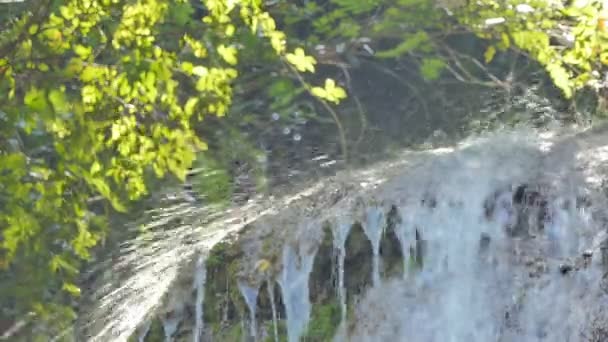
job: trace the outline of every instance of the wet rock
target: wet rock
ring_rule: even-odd
[[[399,221],[398,213],[396,208],[392,207],[387,216],[387,226],[380,243],[381,269],[380,271],[383,278],[389,278],[399,276],[403,274],[404,267],[404,258],[400,243],[395,232],[395,228]]]
[[[489,248],[491,240],[490,236],[486,233],[482,233],[480,238],[479,249],[480,253],[486,253]]]
[[[608,238],[605,238],[600,244],[601,260],[604,270],[604,271],[608,271]]]
[[[372,282],[372,247],[371,243],[367,238],[360,224],[355,224],[352,229],[346,241],[345,247],[346,253],[344,274],[346,274],[344,279],[347,293],[347,301],[351,302],[353,298],[365,292]]]
[[[582,255],[583,255],[584,258],[592,258],[593,254],[593,250],[589,249],[587,250],[585,250]]]
[[[421,201],[421,203],[422,205],[431,209],[432,209],[436,208],[437,204],[437,199],[432,194],[428,193],[426,193],[423,197]]]
[[[559,270],[562,275],[566,275],[572,271],[574,270],[574,266],[572,264],[568,263],[563,263],[559,265]]]
[[[530,257],[525,259],[524,260],[524,264],[528,270],[528,274],[530,278],[538,278],[549,270],[546,261],[541,257]]]
[[[513,197],[513,202],[517,204],[523,204],[525,197],[526,190],[528,186],[527,184],[523,184],[519,186],[518,186],[515,191]]]
[[[423,239],[421,234],[418,229],[415,229],[415,238],[416,242],[415,247],[416,245],[415,252],[415,260],[418,267],[422,268],[424,265],[424,255],[425,257],[427,247],[426,246],[427,242]]]

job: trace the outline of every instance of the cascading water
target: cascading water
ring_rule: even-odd
[[[417,229],[427,243],[424,253],[424,266],[414,281],[398,279],[372,290],[357,307],[357,326],[349,341],[555,341],[560,340],[581,341],[580,331],[576,329],[585,317],[567,307],[579,307],[585,299],[576,299],[571,294],[581,292],[580,284],[596,284],[594,294],[599,295],[597,287],[600,281],[598,268],[584,268],[565,279],[557,266],[564,258],[582,256],[581,245],[592,245],[588,233],[600,231],[582,210],[576,208],[576,194],[559,186],[565,181],[578,181],[581,186],[585,183],[578,174],[561,172],[570,165],[557,169],[545,169],[543,153],[532,145],[519,141],[501,145],[495,142],[489,146],[473,146],[463,151],[438,158],[422,173],[415,172],[395,181],[403,183],[398,186],[387,186],[389,193],[393,187],[408,194],[405,203],[398,208],[402,218],[399,236],[403,250],[408,245],[404,238],[412,238]],[[549,189],[533,193],[538,197],[534,203],[513,203],[518,184],[540,182],[554,183]],[[526,266],[534,256],[548,262],[547,274],[537,275],[542,281],[531,280]],[[427,195],[429,187],[433,189],[433,206],[425,209],[419,202]],[[505,315],[521,319],[516,329],[508,329],[504,321]],[[508,189],[494,199],[497,189]],[[491,211],[487,207],[488,198],[493,200]],[[400,195],[393,192],[386,199]],[[556,309],[553,297],[559,298]],[[509,311],[513,305],[520,308]]]
[[[147,335],[150,329],[150,323],[148,322],[144,327],[141,332],[138,336],[137,340],[139,341],[137,342],[144,342]]]
[[[302,335],[307,326],[311,310],[311,305],[309,297],[309,274],[311,274],[315,252],[298,253],[293,247],[288,245],[284,250],[283,255],[283,268],[278,281],[280,285],[286,312],[288,339],[289,342],[297,342]]]
[[[274,290],[273,286],[268,286],[267,289],[268,290],[268,294],[271,306],[272,323],[273,327],[273,333],[274,341],[277,342],[279,341],[278,326],[278,322],[276,304],[274,296]]]
[[[193,287],[196,292],[195,317],[195,326],[194,333],[193,342],[199,342],[202,337],[204,327],[203,316],[204,286],[206,278],[206,270],[204,260],[206,260],[202,257],[198,257],[195,273]]]
[[[372,247],[372,253],[373,257],[372,262],[372,277],[373,285],[376,286],[380,284],[380,246],[380,242],[384,228],[385,220],[385,215],[381,208],[373,207],[367,210],[365,223],[363,226],[364,231],[371,243]]]
[[[170,342],[174,341],[174,337],[178,329],[181,319],[182,319],[181,314],[182,309],[181,306],[178,310],[178,315],[171,317],[165,317],[162,321],[163,328],[165,336],[165,342]]]
[[[337,290],[339,299],[341,316],[341,323],[345,320],[347,307],[346,306],[346,290],[344,284],[344,267],[346,251],[345,248],[346,240],[351,229],[353,223],[347,218],[342,217],[337,220],[334,235],[333,246],[337,253],[337,275],[338,279],[337,284]]]
[[[243,283],[239,282],[238,285],[240,291],[244,299],[249,311],[250,319],[249,323],[250,331],[250,335],[255,342],[257,340],[256,315],[256,306],[258,295],[258,289],[247,285]]]
[[[608,300],[603,290],[600,246],[605,236],[606,200],[597,190],[601,173],[608,171],[608,141],[602,133],[561,138],[535,138],[528,132],[508,133],[474,139],[457,148],[406,154],[399,163],[382,165],[349,178],[356,187],[339,196],[341,187],[320,186],[309,194],[310,201],[292,205],[290,210],[271,210],[265,219],[248,227],[241,239],[245,253],[240,265],[239,279],[268,279],[267,293],[243,282],[237,284],[249,314],[249,335],[259,339],[271,336],[264,326],[272,324],[274,341],[287,337],[289,342],[299,341],[304,335],[318,333],[321,301],[327,301],[326,294],[311,293],[309,285],[314,264],[324,265],[323,260],[314,262],[321,244],[319,237],[325,222],[331,227],[332,236],[329,245],[334,251],[330,269],[336,270],[335,299],[339,321],[322,326],[340,326],[333,337],[337,341],[474,341],[585,341],[580,333]],[[195,303],[195,318],[192,326],[194,341],[208,341],[213,327],[228,325],[238,329],[242,324],[226,313],[209,324],[202,320],[203,305],[202,288],[217,280],[209,274],[206,282],[198,266],[188,286],[196,290],[195,301],[186,295],[182,301]],[[349,255],[347,240],[359,224],[370,244],[368,269],[361,255],[367,244],[354,243],[358,254]],[[390,277],[389,234],[393,234],[404,265],[397,268],[408,276]],[[360,276],[372,284],[363,287],[345,282],[346,269],[362,272]],[[173,316],[163,316],[166,332],[175,333],[179,304],[169,310]],[[265,297],[269,303],[267,319],[261,306]],[[281,294],[275,298],[273,282],[279,283]],[[409,257],[414,259],[418,270],[410,270]],[[252,264],[275,263],[261,270]],[[207,339],[198,338],[207,327]],[[282,323],[287,331],[279,332]]]

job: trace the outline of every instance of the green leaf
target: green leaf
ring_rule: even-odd
[[[190,4],[186,2],[179,2],[177,3],[173,3],[169,6],[170,12],[170,16],[173,20],[178,26],[182,26],[186,24],[191,20],[194,10]]]
[[[566,98],[571,98],[573,93],[572,87],[570,81],[570,76],[567,70],[559,65],[555,64],[548,64],[547,69],[556,86],[562,90]]]
[[[92,165],[91,166],[90,171],[91,175],[95,175],[99,173],[100,172],[102,168],[100,163],[98,162],[100,161],[94,161]]]
[[[324,88],[318,87],[313,87],[310,92],[315,96],[337,104],[343,99],[346,98],[346,93],[342,87],[336,86],[335,81],[331,79],[326,79]]]
[[[392,58],[400,56],[404,54],[423,47],[429,40],[428,34],[424,31],[419,31],[409,36],[406,40],[405,40],[393,48],[385,51],[376,52],[376,56],[383,58]]]
[[[70,106],[66,98],[64,91],[60,89],[51,89],[49,93],[48,97],[56,113],[66,113],[70,111]]]
[[[219,45],[217,49],[218,53],[228,64],[232,65],[236,65],[237,63],[237,52],[236,48],[232,47],[227,47],[222,44],[220,45]]]
[[[79,44],[74,47],[74,51],[79,57],[83,59],[87,59],[90,56],[92,52],[92,48],[90,47],[86,47],[82,45]]]
[[[184,107],[184,112],[189,116],[191,116],[193,113],[195,108],[199,101],[199,99],[195,97],[188,99]]]
[[[439,78],[441,72],[445,66],[445,62],[443,60],[436,58],[424,58],[420,67],[420,70],[423,77],[428,80],[435,80]]]
[[[44,90],[39,89],[33,86],[26,94],[24,98],[24,104],[34,111],[40,112],[44,111],[48,108],[48,104],[46,100]]]
[[[205,67],[201,66],[197,66],[193,68],[192,67],[191,72],[192,74],[200,77],[204,76],[208,74],[208,69]]]
[[[308,71],[314,73],[315,69],[316,60],[311,56],[307,56],[302,48],[296,48],[294,53],[289,53],[285,56],[288,62],[294,66],[298,71],[304,72]]]
[[[493,59],[496,53],[496,49],[493,45],[489,45],[484,54],[484,58],[486,63],[490,63]]]
[[[93,103],[97,101],[97,96],[100,92],[92,85],[86,85],[82,88],[81,93],[82,99],[84,103]]]
[[[182,62],[181,65],[181,70],[185,73],[189,75],[191,75],[193,72],[193,64],[189,62]]]
[[[51,259],[49,266],[50,266],[52,272],[57,272],[61,270],[66,271],[69,275],[74,275],[78,273],[78,269],[74,266],[68,261],[64,259],[61,255],[54,255]]]
[[[28,32],[30,35],[34,35],[38,32],[39,26],[36,24],[34,24],[29,27]]]
[[[84,82],[91,82],[91,81],[99,79],[103,74],[103,69],[95,66],[86,65],[83,69],[80,75],[80,79]]]
[[[70,20],[74,18],[74,13],[73,8],[72,8],[68,6],[61,6],[59,9],[61,14],[65,19]]]
[[[81,292],[80,288],[77,286],[71,283],[67,283],[67,282],[63,284],[62,289],[67,292],[73,296],[77,297],[80,296]]]

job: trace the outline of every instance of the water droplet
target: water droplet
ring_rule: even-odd
[[[274,112],[271,116],[273,121],[275,121],[279,120],[280,116],[278,113]]]
[[[301,139],[302,138],[300,134],[295,134],[293,137],[294,141],[300,141]]]
[[[290,134],[291,130],[289,127],[285,127],[283,130],[283,134],[286,135]]]

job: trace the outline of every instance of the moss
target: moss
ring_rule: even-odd
[[[275,245],[275,240],[273,238],[269,236],[265,238],[262,247],[262,253],[265,255],[271,255]]]
[[[380,253],[383,263],[380,271],[383,278],[390,278],[402,276],[404,267],[404,259],[400,244],[395,231],[396,226],[401,223],[401,219],[396,208],[393,205],[387,216],[387,227],[382,237],[380,244]]]
[[[286,325],[285,321],[281,320],[277,322],[278,342],[287,342],[288,340]],[[274,331],[274,326],[272,320],[264,322],[264,326],[268,334],[262,342],[275,342]]]
[[[326,224],[323,228],[324,233],[323,238],[319,246],[313,262],[313,267],[309,277],[310,299],[312,303],[326,303],[330,298],[334,298],[338,295],[335,286],[336,280],[335,278],[336,274],[335,251],[333,245],[333,235],[330,227]]]
[[[239,323],[241,322],[237,322],[237,323],[233,325],[218,336],[217,340],[221,341],[230,342],[238,342],[242,341],[243,335],[243,331],[242,324]]]
[[[165,337],[164,330],[161,320],[158,318],[154,318],[152,322],[149,330],[148,333],[144,339],[145,342],[161,342],[165,341]]]
[[[314,305],[307,331],[302,340],[304,341],[315,342],[332,341],[340,323],[341,317],[340,306],[337,300],[335,300],[323,305]]]
[[[239,267],[239,261],[242,256],[242,252],[238,243],[228,241],[224,241],[215,245],[206,261],[207,275],[208,280],[205,287],[204,316],[204,320],[208,326],[212,327],[212,331],[214,335],[223,329],[220,327],[232,326],[239,321],[243,311],[244,305],[236,284]]]
[[[226,255],[230,245],[228,242],[219,242],[213,247],[208,256],[206,260],[206,265],[207,269],[216,267],[221,266],[225,259],[227,255]]]

